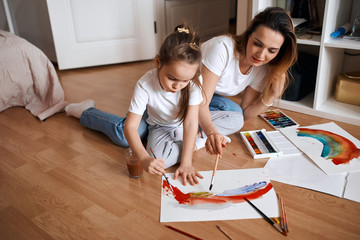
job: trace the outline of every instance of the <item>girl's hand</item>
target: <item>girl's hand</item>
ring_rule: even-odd
[[[227,141],[225,137],[221,134],[220,133],[217,133],[209,135],[208,134],[207,139],[205,144],[206,150],[207,152],[211,154],[220,154],[221,157],[222,153],[222,148],[226,146]]]
[[[156,174],[161,175],[166,173],[165,168],[164,170],[165,163],[162,159],[158,158],[154,158],[149,156],[149,157],[145,158],[147,159],[142,160],[142,164],[144,169],[151,174]]]
[[[182,177],[183,186],[184,184],[185,186],[187,181],[192,185],[198,184],[199,182],[197,178],[198,177],[202,179],[204,177],[197,171],[196,171],[194,167],[190,165],[191,166],[182,166],[181,163],[179,167],[175,172],[174,177],[175,181],[180,174]]]

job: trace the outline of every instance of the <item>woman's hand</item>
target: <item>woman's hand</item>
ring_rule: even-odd
[[[265,110],[268,107],[278,98],[280,97],[284,88],[285,83],[286,79],[285,74],[281,74],[283,75],[273,77],[266,87],[262,93],[255,90],[249,85],[244,91],[241,103],[241,107],[243,110],[245,123],[249,121]]]
[[[203,176],[197,171],[195,169],[192,165],[188,166],[184,166],[180,164],[179,168],[175,171],[174,177],[175,181],[180,174],[182,177],[182,182],[185,186],[187,181],[192,185],[198,184],[199,182],[197,178],[203,178]]]
[[[208,153],[213,154],[220,154],[221,157],[222,155],[222,148],[226,146],[227,141],[225,137],[221,134],[219,133],[215,133],[207,136],[207,139],[205,144],[206,150]]]
[[[153,174],[162,175],[166,173],[165,168],[164,170],[165,162],[160,158],[154,158],[149,156],[141,161],[144,169],[151,174]]]

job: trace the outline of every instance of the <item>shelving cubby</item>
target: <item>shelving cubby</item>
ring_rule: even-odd
[[[330,34],[345,23],[353,21],[352,17],[359,6],[356,1],[348,0],[324,0],[317,1],[319,14],[322,24],[322,34],[317,36],[315,35],[308,39],[298,39],[298,49],[312,49],[312,53],[319,56],[315,90],[307,96],[298,101],[293,101],[281,100],[274,104],[278,107],[334,120],[348,123],[356,125],[360,125],[360,106],[343,103],[335,100],[335,91],[337,76],[344,71],[360,71],[360,61],[352,61],[351,65],[345,65],[345,53],[349,50],[360,54],[360,41],[351,40],[339,38],[331,38]],[[277,6],[277,0],[253,0],[253,8],[252,12],[253,16],[258,12],[270,6]]]

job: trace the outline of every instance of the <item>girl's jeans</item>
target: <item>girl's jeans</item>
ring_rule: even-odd
[[[123,147],[127,147],[129,146],[125,137],[124,132],[124,126],[126,117],[122,118],[122,117],[104,112],[95,108],[89,108],[83,112],[80,119],[80,123],[84,126],[94,130],[99,131],[103,133],[109,137],[116,145]],[[146,110],[139,125],[138,132],[141,139],[144,140],[146,139],[148,130],[146,120],[148,116]]]

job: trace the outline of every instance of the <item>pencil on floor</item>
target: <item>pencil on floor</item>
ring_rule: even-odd
[[[202,239],[195,236],[191,234],[185,232],[174,227],[167,225],[165,225],[166,227],[172,230],[182,234],[191,238],[198,240],[202,240]]]
[[[226,230],[224,230],[218,225],[215,226],[230,240],[234,240],[233,239],[227,232],[224,231]]]

